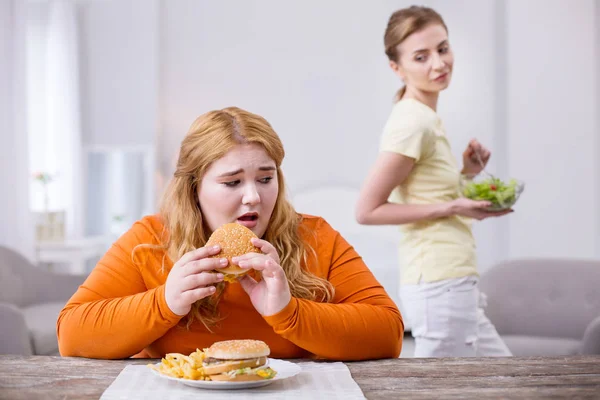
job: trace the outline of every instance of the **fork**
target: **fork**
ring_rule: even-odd
[[[492,179],[496,180],[497,178],[492,174],[487,171],[481,157],[479,152],[478,151],[474,151],[475,154],[479,164],[481,167],[481,171]]]

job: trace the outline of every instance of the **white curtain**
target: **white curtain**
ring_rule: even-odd
[[[64,209],[66,213],[65,233],[67,237],[80,237],[83,232],[83,204],[81,117],[79,87],[78,33],[75,3],[71,0],[51,0],[49,4],[45,72],[46,80],[47,134],[47,170],[56,172],[56,181],[50,188],[50,197],[55,209]]]
[[[29,209],[29,179],[26,116],[26,65],[25,42],[26,10],[24,2],[17,0],[2,0],[0,4],[0,188],[0,244],[14,249],[34,261],[34,240],[32,215]]]

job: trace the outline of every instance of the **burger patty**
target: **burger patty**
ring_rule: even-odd
[[[211,365],[229,362],[237,362],[248,361],[252,359],[221,359],[209,357],[208,357],[203,360],[203,364],[206,365]],[[266,363],[266,357],[257,357],[256,360],[256,366]]]

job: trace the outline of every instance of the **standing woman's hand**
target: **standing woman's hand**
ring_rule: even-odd
[[[463,174],[472,177],[480,173],[483,169],[477,157],[478,153],[485,168],[491,156],[491,152],[485,147],[479,143],[476,139],[472,139],[463,153],[463,170],[460,172]]]
[[[229,261],[225,258],[207,258],[220,252],[220,246],[211,246],[196,249],[185,254],[176,262],[170,271],[165,284],[165,299],[168,306],[174,314],[182,316],[188,314],[193,303],[199,300],[214,294],[216,290],[214,284],[223,281],[223,274],[213,272],[213,270],[226,266]]]
[[[260,249],[265,254],[257,253],[249,253],[242,256],[232,258],[232,262],[245,269],[254,269],[261,272],[263,278],[258,282],[248,275],[243,276],[239,281],[243,288],[249,296],[254,307],[263,316],[269,316],[277,313],[287,306],[291,299],[291,294],[285,273],[280,265],[280,260],[276,250],[273,245],[262,239],[252,238],[252,244]]]
[[[477,220],[481,220],[493,217],[499,217],[514,212],[510,209],[499,211],[490,211],[486,209],[492,204],[487,201],[478,201],[465,198],[459,198],[446,203],[446,215],[458,215],[473,218]]]

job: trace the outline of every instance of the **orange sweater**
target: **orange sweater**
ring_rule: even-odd
[[[312,357],[343,360],[354,360],[398,357],[401,350],[404,326],[399,310],[353,248],[324,219],[305,215],[302,223],[314,233],[302,238],[316,250],[318,258],[316,265],[308,265],[308,269],[317,276],[328,279],[336,289],[332,303],[323,303],[295,298],[280,312],[268,317],[261,316],[253,307],[248,297],[239,284],[228,284],[219,305],[220,314],[224,319],[210,332],[197,320],[187,330],[179,317],[169,309],[165,301],[164,290],[168,272],[161,272],[164,251],[141,248],[136,251],[136,261],[140,252],[145,253],[144,263],[132,262],[132,251],[137,244],[159,244],[163,226],[157,216],[145,217],[114,243],[60,313],[57,324],[60,355],[113,359],[133,356],[159,358],[170,352],[188,354],[199,348],[206,348],[216,341],[232,339],[257,339],[265,341],[271,347],[271,356],[275,358],[305,358]],[[165,271],[169,271],[174,263],[165,256]]]

